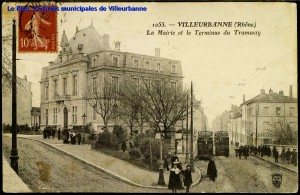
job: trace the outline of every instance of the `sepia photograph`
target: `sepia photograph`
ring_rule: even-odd
[[[288,2],[87,2],[40,1],[36,2],[2,2],[2,181],[2,191],[8,193],[80,192],[167,193],[297,193],[299,187],[298,162],[298,135],[297,4]]]

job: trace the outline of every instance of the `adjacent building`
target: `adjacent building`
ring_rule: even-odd
[[[17,124],[20,125],[26,125],[31,126],[31,117],[32,101],[31,82],[27,81],[27,77],[25,75],[24,78],[17,78]],[[2,90],[2,124],[12,124],[12,92],[11,88],[5,87],[7,88]]]
[[[160,49],[156,47],[154,56],[143,55],[134,53],[124,52],[120,50],[120,42],[115,42],[115,49],[110,48],[110,38],[108,34],[100,35],[91,23],[89,27],[79,30],[77,27],[75,33],[69,40],[64,30],[60,43],[61,49],[57,57],[54,61],[49,62],[49,65],[43,68],[40,82],[41,90],[41,129],[48,125],[63,128],[72,128],[83,125],[84,121],[91,122],[96,130],[100,130],[104,125],[102,119],[88,103],[83,97],[85,91],[89,86],[104,85],[104,81],[108,80],[118,90],[124,76],[129,76],[138,81],[141,76],[149,77],[158,76],[168,76],[171,80],[171,84],[175,86],[182,86],[182,81],[183,77],[181,67],[181,61],[170,59],[160,57]],[[116,124],[116,120],[110,120],[108,126],[110,128]],[[85,121],[81,116],[86,115]]]
[[[279,126],[281,124],[289,124],[293,129],[298,131],[298,99],[293,97],[292,86],[290,86],[289,94],[287,97],[282,90],[277,93],[270,89],[267,94],[264,89],[261,89],[260,94],[246,101],[244,95],[243,102],[240,106],[232,106],[230,112],[230,122],[226,124],[229,131],[231,144],[237,143],[240,145],[256,145],[256,138],[258,145],[265,144],[272,144],[274,140],[270,133],[271,128],[275,126]]]

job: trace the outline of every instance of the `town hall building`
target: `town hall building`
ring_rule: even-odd
[[[123,76],[130,76],[137,79],[143,76],[168,76],[174,86],[182,86],[183,74],[182,76],[181,62],[177,60],[168,59],[160,57],[160,49],[156,47],[154,56],[143,55],[134,53],[124,52],[120,50],[120,42],[116,42],[114,50],[110,46],[110,38],[108,34],[100,35],[92,24],[86,28],[80,30],[76,26],[76,32],[69,40],[64,30],[60,43],[61,49],[57,57],[54,61],[49,62],[49,65],[43,68],[40,82],[41,90],[41,127],[42,131],[46,126],[55,126],[62,129],[66,128],[70,129],[82,126],[87,123],[92,123],[95,130],[99,131],[104,125],[103,121],[100,115],[96,113],[83,96],[86,89],[97,84],[104,85],[104,80],[108,80],[115,86],[120,87]],[[115,124],[115,120],[111,120],[107,126],[111,129]],[[86,121],[83,120],[83,115],[86,115]]]

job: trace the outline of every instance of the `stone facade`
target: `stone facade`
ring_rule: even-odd
[[[23,125],[27,124],[30,128],[31,126],[31,117],[32,101],[31,82],[27,81],[26,77],[23,78],[25,79],[18,78],[17,89],[17,124],[19,125]],[[9,124],[13,123],[12,122],[12,92],[11,88],[8,90],[2,91],[2,123]]]
[[[117,89],[125,76],[130,76],[133,78],[138,78],[145,76],[150,78],[157,75],[170,77],[172,82],[176,83],[176,86],[182,86],[182,79],[183,79],[180,61],[160,57],[160,52],[158,48],[155,49],[155,56],[144,55],[120,51],[120,42],[115,42],[115,49],[111,49],[109,42],[109,34],[100,35],[92,25],[81,30],[77,29],[73,37],[69,40],[64,31],[61,41],[61,50],[55,61],[49,62],[48,66],[43,68],[40,84],[41,88],[41,126],[42,130],[46,125],[56,126],[62,128],[71,128],[83,125],[83,114],[87,114],[86,123],[91,122],[96,130],[100,130],[103,126],[103,122],[101,116],[93,111],[94,110],[83,97],[85,91],[88,87],[93,85],[95,81],[102,86],[105,80],[117,83]],[[120,120],[111,120],[108,125],[109,128],[116,124],[124,125]]]

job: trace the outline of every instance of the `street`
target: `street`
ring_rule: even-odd
[[[104,173],[99,170],[85,164],[68,156],[67,156],[60,152],[36,141],[19,138],[18,140],[19,162],[19,175],[33,192],[169,192],[169,190],[150,189],[133,186],[120,181]],[[11,144],[11,138],[3,136],[2,141],[3,151],[5,158],[9,159]],[[39,171],[39,167],[46,169],[47,170]]]
[[[270,163],[264,161],[255,157],[249,156],[246,161],[244,158],[240,159],[234,155],[233,151],[232,149],[229,157],[219,156],[221,157],[215,157],[215,161],[218,172],[218,176],[215,182],[211,181],[206,175],[208,161],[196,161],[196,166],[199,167],[202,173],[202,180],[200,184],[196,187],[191,190],[194,192],[242,192],[267,193],[298,192],[298,173],[293,173],[287,170],[277,167]],[[272,183],[272,174],[277,172],[282,173],[282,183],[280,188],[275,188]]]
[[[35,192],[168,192],[172,190],[164,190],[144,188],[133,186],[118,180],[96,169],[47,146],[36,141],[18,138],[19,162],[19,175],[29,188]],[[196,161],[195,164],[202,172],[202,179],[200,184],[190,190],[192,192],[264,192],[270,193],[291,192],[296,192],[298,188],[298,176],[297,174],[275,166],[269,163],[251,156],[246,161],[244,158],[240,159],[231,152],[229,157],[215,157],[215,160],[218,172],[218,176],[215,182],[211,181],[206,175],[208,161]],[[9,159],[11,144],[11,138],[3,136],[3,151],[5,158]],[[276,172],[282,173],[283,176],[281,188],[275,188],[272,183],[272,179],[271,175]],[[168,177],[164,180],[168,183]],[[184,189],[178,192],[185,192]]]

